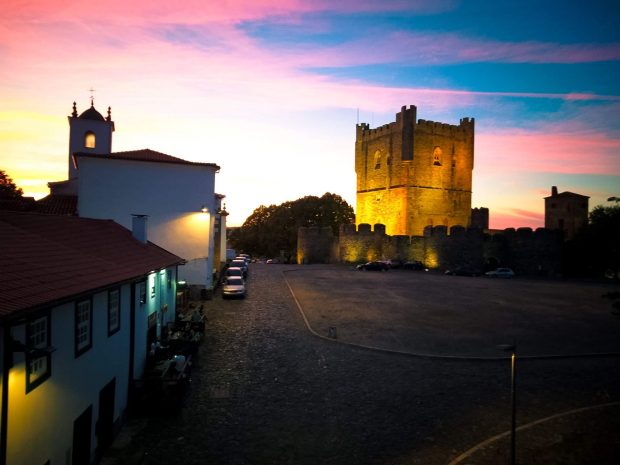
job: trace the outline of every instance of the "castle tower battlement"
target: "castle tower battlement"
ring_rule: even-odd
[[[402,107],[393,122],[372,130],[366,122],[356,126],[355,167],[357,178],[357,198],[356,219],[359,224],[384,224],[388,235],[423,236],[426,225],[450,227],[456,225],[469,226],[471,219],[471,196],[474,155],[474,118],[462,118],[458,125],[416,119],[418,109],[413,105]]]

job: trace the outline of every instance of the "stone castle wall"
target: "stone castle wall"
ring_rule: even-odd
[[[481,229],[456,226],[449,228],[444,226],[426,227],[423,236],[391,236],[386,234],[385,225],[341,225],[339,237],[334,236],[330,228],[300,228],[298,238],[298,263],[336,263],[351,264],[377,260],[397,259],[404,261],[421,261],[427,268],[444,270],[459,267],[470,267],[482,270],[503,266],[512,267],[517,274],[553,276],[561,273],[561,259],[562,237],[560,233],[540,228],[534,231],[530,228],[509,229],[493,234],[484,233]]]
[[[422,235],[425,225],[444,225],[449,227],[460,224],[469,225],[471,214],[471,196],[474,153],[474,118],[461,118],[459,125],[453,125],[423,120],[416,121],[417,110],[414,105],[397,112],[396,121],[372,130],[367,123],[357,125],[355,152],[355,166],[357,178],[356,217],[358,224],[384,224],[389,235]]]

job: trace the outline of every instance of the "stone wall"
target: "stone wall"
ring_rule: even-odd
[[[353,264],[376,260],[395,259],[405,261],[421,261],[427,268],[441,270],[459,267],[470,267],[482,270],[503,266],[512,267],[517,274],[555,276],[561,273],[561,265],[562,237],[561,233],[540,228],[533,232],[530,228],[508,229],[498,233],[486,234],[481,229],[456,226],[449,228],[444,226],[426,227],[423,236],[390,236],[385,233],[385,226],[381,224],[370,225],[366,224],[354,225],[341,225],[338,237],[334,237],[329,228],[300,228],[298,238],[298,263],[334,263]]]
[[[395,122],[373,129],[364,123],[357,126],[355,151],[355,166],[357,178],[356,219],[358,224],[385,224],[389,235],[422,235],[425,225],[443,225],[449,227],[457,225],[469,226],[471,218],[471,195],[474,154],[474,118],[464,118],[456,125],[420,120],[416,121],[417,108],[413,105],[408,108],[404,107],[397,113]]]

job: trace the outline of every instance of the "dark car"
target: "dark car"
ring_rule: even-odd
[[[456,267],[445,271],[445,275],[465,276],[476,277],[482,275],[482,271],[478,269],[471,267]]]
[[[364,264],[361,264],[357,266],[358,271],[359,270],[368,271],[388,271],[390,266],[386,263],[382,261],[372,261]]]
[[[418,261],[406,261],[402,266],[403,269],[410,270],[426,270],[426,268],[422,262]]]

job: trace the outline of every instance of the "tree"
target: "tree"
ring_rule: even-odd
[[[8,175],[4,170],[0,170],[0,199],[5,200],[12,200],[21,199],[23,195],[22,189],[16,186],[12,179]]]
[[[608,207],[598,205],[590,212],[589,219],[589,233],[590,247],[592,251],[592,260],[595,266],[595,270],[599,276],[602,274],[609,277],[620,278],[620,206],[616,205]]]
[[[607,207],[599,205],[590,212],[588,225],[570,241],[565,244],[564,255],[564,268],[565,274],[575,276],[606,276],[618,279],[620,275],[620,206],[616,205]]]
[[[354,221],[354,212],[351,206],[338,195],[329,193],[325,193],[322,197],[306,196],[297,200],[285,202],[279,205],[260,206],[247,218],[242,226],[230,236],[230,241],[235,249],[258,255],[275,257],[284,254],[287,261],[296,255],[298,229],[302,226],[328,226],[333,229],[334,234],[338,234],[340,224],[348,224]]]

